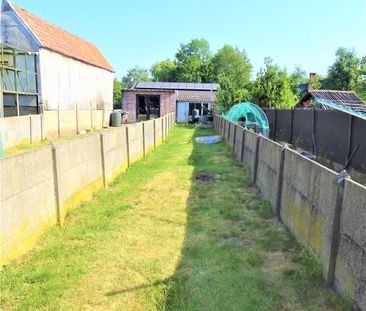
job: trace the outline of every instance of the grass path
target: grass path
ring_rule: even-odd
[[[193,136],[208,132],[203,130],[196,131],[191,127],[176,127],[163,145],[122,175],[106,190],[101,190],[92,201],[86,202],[69,214],[65,228],[52,228],[35,249],[27,255],[3,269],[1,287],[1,307],[5,310],[347,310],[349,305],[325,288],[321,280],[319,267],[313,260],[272,217],[269,205],[260,199],[256,188],[251,185],[248,171],[237,163],[224,143],[211,146],[193,144]],[[196,180],[197,174],[201,174],[202,179]]]

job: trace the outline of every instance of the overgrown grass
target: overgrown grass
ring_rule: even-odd
[[[51,228],[35,250],[2,270],[1,298],[2,308],[12,310],[253,310],[347,310],[350,306],[323,285],[320,268],[311,255],[299,246],[284,227],[273,218],[270,205],[259,197],[257,190],[251,183],[248,171],[237,163],[231,154],[231,150],[223,143],[215,145],[198,145],[194,143],[194,135],[211,134],[211,132],[182,126],[174,129],[166,142],[144,160],[136,164],[119,178],[106,190],[101,190],[92,201],[83,203],[81,207],[70,212],[64,228]],[[196,180],[196,173],[206,173],[214,175],[214,180],[208,181]]]

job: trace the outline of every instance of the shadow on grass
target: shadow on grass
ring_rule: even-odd
[[[247,169],[239,164],[232,154],[232,150],[224,142],[213,145],[199,145],[192,139],[193,151],[189,158],[189,164],[193,166],[192,185],[187,203],[187,225],[180,261],[172,278],[168,280],[166,300],[157,308],[171,310],[327,310],[347,310],[351,307],[331,291],[326,288],[321,278],[321,270],[309,254],[299,246],[287,230],[273,218],[269,203],[260,198],[257,188],[252,185],[250,175]],[[213,131],[197,129],[193,136],[213,135]],[[201,175],[213,177],[201,179]]]

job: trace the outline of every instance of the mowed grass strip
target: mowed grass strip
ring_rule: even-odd
[[[189,126],[177,126],[163,145],[119,177],[108,189],[99,191],[94,199],[71,211],[64,227],[51,229],[33,251],[2,270],[1,293],[2,309],[10,310],[348,310],[350,305],[325,287],[320,276],[320,268],[309,254],[297,244],[284,227],[273,218],[269,204],[260,198],[256,188],[251,185],[248,171],[236,162],[226,144],[198,145],[194,143],[194,136],[213,133],[206,130],[198,130]]]

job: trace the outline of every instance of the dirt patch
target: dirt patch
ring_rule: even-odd
[[[207,173],[198,173],[195,175],[195,179],[199,181],[208,182],[215,182],[216,178],[217,177],[213,174]]]
[[[249,239],[240,239],[236,237],[230,237],[232,238],[223,239],[222,241],[226,244],[230,246],[250,246],[254,244],[254,241],[253,241]]]
[[[279,251],[266,254],[266,260],[264,266],[264,271],[268,272],[277,273],[277,274],[285,268],[291,266],[292,264],[291,260],[287,257],[285,253]]]

